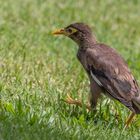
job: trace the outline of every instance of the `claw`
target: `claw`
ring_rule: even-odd
[[[83,103],[82,102],[78,100],[74,100],[69,94],[67,94],[67,98],[64,100],[63,101],[69,104],[74,104],[81,107],[83,106]],[[91,109],[90,105],[85,105],[88,110],[90,111]]]
[[[69,104],[73,104],[77,101],[72,98],[72,96],[71,98],[69,94],[67,94],[66,102],[68,102]]]
[[[131,123],[133,119],[136,114],[132,112],[128,118],[125,125],[124,130],[127,128],[128,128],[128,127]]]

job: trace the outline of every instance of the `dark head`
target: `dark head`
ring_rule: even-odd
[[[80,46],[82,45],[83,47],[83,44],[86,48],[87,43],[93,41],[94,44],[96,41],[96,39],[94,35],[92,35],[92,33],[91,28],[87,25],[83,23],[73,23],[75,24],[70,24],[70,25],[62,29],[56,30],[58,31],[53,32],[53,34],[58,35],[63,35],[67,36],[73,40]]]

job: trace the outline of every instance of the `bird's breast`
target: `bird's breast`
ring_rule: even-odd
[[[79,50],[77,54],[77,57],[80,62],[86,71],[88,71],[88,65],[86,59],[86,52],[83,50]]]

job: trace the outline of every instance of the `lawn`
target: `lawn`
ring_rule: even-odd
[[[100,139],[107,140],[140,140],[140,116],[136,117],[129,129],[123,131],[124,123],[130,112],[128,109],[116,101],[113,101],[103,96],[98,105],[96,114],[87,112],[85,108],[81,108],[64,103],[63,101],[68,93],[74,98],[81,99],[85,103],[87,100],[89,89],[89,83],[88,78],[83,69],[76,58],[77,47],[76,44],[69,39],[64,37],[54,37],[51,33],[54,29],[64,27],[74,22],[85,22],[91,26],[99,41],[107,44],[116,49],[124,58],[127,62],[138,82],[140,84],[140,0],[115,0],[86,0],[88,1],[80,0],[79,1],[71,0],[67,1],[63,0],[1,0],[0,3],[0,140],[48,140],[96,140]]]

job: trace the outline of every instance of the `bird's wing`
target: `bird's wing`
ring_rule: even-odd
[[[136,81],[130,71],[127,65],[120,55],[113,49],[103,44],[98,44],[93,48],[91,48],[87,49],[86,55],[87,57],[87,61],[88,69],[92,78],[96,81],[98,85],[103,87],[112,97],[118,100],[128,107],[129,108],[131,108],[131,100],[136,97],[139,96],[139,91],[138,85]]]

